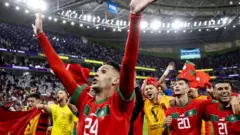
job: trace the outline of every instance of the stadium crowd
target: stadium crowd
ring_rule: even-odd
[[[148,124],[147,135],[188,135],[217,134],[235,135],[240,133],[240,115],[239,94],[234,92],[235,88],[230,81],[240,77],[238,67],[239,62],[238,51],[222,56],[214,56],[192,61],[197,64],[196,65],[189,61],[184,62],[171,59],[140,55],[138,59],[138,50],[140,38],[140,32],[141,12],[155,0],[131,0],[130,7],[130,23],[128,37],[124,53],[119,53],[120,49],[102,46],[94,43],[87,43],[75,36],[71,35],[63,35],[56,33],[44,33],[41,15],[37,15],[33,29],[36,40],[30,35],[32,29],[15,25],[0,23],[0,29],[3,29],[0,35],[1,41],[0,49],[32,51],[35,52],[42,52],[46,56],[47,63],[9,55],[1,55],[0,97],[0,101],[5,101],[4,105],[0,107],[0,114],[5,117],[0,117],[0,128],[1,134],[7,134],[28,135],[32,134],[41,135],[47,135],[49,130],[54,135],[142,135],[143,129],[144,115]],[[81,59],[85,58],[106,61],[116,61],[114,62],[107,62],[96,69],[90,85],[89,78],[90,70],[77,64],[65,64],[58,54],[75,55],[81,54]],[[136,65],[158,68],[157,72],[144,80],[142,84],[137,84],[136,79]],[[196,68],[215,68],[212,74],[217,75],[233,74],[228,76],[227,80],[218,80],[215,82],[210,82],[211,78],[209,74],[203,71],[196,70]],[[37,72],[32,72],[29,67],[52,68],[45,71],[49,73]],[[166,85],[169,76],[178,79],[168,81],[171,84]],[[50,99],[57,102],[49,104]],[[180,72],[175,70],[182,68]],[[20,66],[25,66],[25,68],[20,68]],[[26,104],[26,109],[22,107]],[[121,67],[118,63],[122,62]],[[14,69],[10,67],[19,67]]]

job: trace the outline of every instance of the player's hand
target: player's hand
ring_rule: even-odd
[[[44,107],[44,105],[42,104],[38,104],[36,105],[37,109],[43,109]]]
[[[209,94],[213,99],[214,97],[214,91],[212,86],[210,87],[211,86],[206,86],[206,89]]]
[[[130,12],[133,14],[138,14],[142,12],[147,6],[157,0],[131,0],[130,5]]]
[[[174,62],[170,62],[167,68],[167,70],[170,70],[171,71],[175,69],[175,63]]]
[[[176,100],[173,96],[169,101],[170,108],[171,107],[175,107],[176,105]]]
[[[231,105],[233,113],[236,115],[240,114],[240,105],[238,100],[237,97],[233,96],[232,95],[231,100],[228,106],[226,107],[230,107],[230,105]]]
[[[172,116],[168,116],[165,120],[165,124],[169,127],[171,125],[172,121]]]
[[[32,24],[33,30],[35,35],[39,34],[43,32],[42,22],[42,18],[41,15],[37,14],[39,15],[36,15],[35,24],[36,25]]]

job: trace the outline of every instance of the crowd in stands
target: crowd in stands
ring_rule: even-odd
[[[23,73],[18,75],[10,72],[0,71],[0,104],[3,100],[18,101],[24,101],[29,91],[35,88],[42,93],[46,94],[46,97],[53,98],[54,94],[57,90],[62,89],[62,85],[54,75],[48,74]],[[50,32],[46,32],[47,36],[57,53],[60,54],[74,55],[78,56],[82,59],[86,58],[95,60],[106,61],[115,61],[120,63],[123,57],[123,52],[121,49],[108,46],[104,46],[96,43],[89,42],[85,42],[78,37],[73,35],[63,35],[58,33]],[[0,48],[4,48],[8,49],[35,52],[42,52],[38,40],[37,41],[33,35],[32,27],[2,23],[0,23]],[[210,68],[219,68],[236,66],[240,66],[240,53],[237,49],[237,51],[221,55],[210,56],[199,59],[191,60],[195,64],[197,69]],[[144,75],[159,77],[161,76],[169,62],[173,61],[176,65],[176,69],[180,69],[184,66],[185,61],[171,59],[169,58],[162,58],[153,56],[143,55],[139,55],[137,66],[156,68],[158,72],[145,73]],[[0,55],[0,65],[7,65],[11,64],[21,66],[44,67],[48,67],[47,61],[34,60],[30,60],[23,57],[15,59],[12,55]],[[210,75],[219,76],[225,76],[231,74],[240,74],[240,70],[236,68],[225,70],[215,70],[209,73]],[[238,81],[233,81],[237,79],[231,79],[234,83],[235,87],[239,88],[240,85]],[[176,71],[169,76],[173,78],[176,77],[177,73]],[[16,105],[21,105],[25,103],[20,102]]]

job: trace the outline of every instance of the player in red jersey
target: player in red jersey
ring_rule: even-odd
[[[121,65],[121,71],[119,72],[120,69],[117,64],[111,63],[107,63],[100,67],[93,78],[93,82],[91,86],[85,84],[78,86],[74,79],[73,79],[71,75],[65,68],[65,66],[54,50],[43,32],[42,27],[42,20],[39,15],[35,21],[34,31],[41,43],[41,45],[51,67],[55,74],[60,80],[71,96],[74,104],[77,106],[80,113],[79,118],[78,134],[81,135],[113,135],[111,134],[120,135],[127,135],[129,131],[130,123],[130,119],[132,114],[134,103],[133,99],[134,83],[134,75],[138,52],[138,48],[140,36],[140,23],[141,17],[140,12],[150,4],[154,0],[131,0],[130,7],[131,7],[130,24],[130,29],[127,42],[124,56],[123,61]],[[89,89],[93,88],[96,94],[95,98],[88,94]]]
[[[240,133],[240,116],[238,115],[234,115],[234,114],[230,105],[229,107],[229,103],[231,98],[232,91],[232,87],[231,83],[223,81],[216,83],[213,89],[215,98],[219,101],[219,102],[215,104],[208,105],[206,109],[206,120],[207,120],[211,121],[214,129],[214,135],[239,135]]]
[[[202,120],[204,116],[206,110],[206,106],[212,103],[214,101],[212,100],[199,100],[191,99],[188,97],[188,93],[189,89],[188,81],[183,79],[180,79],[175,82],[174,87],[174,91],[176,98],[176,106],[172,108],[169,108],[166,113],[167,116],[166,123],[167,128],[165,128],[164,134],[168,134],[171,133],[171,135],[178,135],[182,134],[189,135],[201,135],[201,130]],[[234,104],[234,106],[238,104],[238,100],[236,98],[232,99],[231,104]],[[238,105],[236,110],[238,110]]]

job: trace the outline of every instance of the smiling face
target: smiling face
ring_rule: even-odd
[[[113,66],[106,64],[102,66],[101,66],[95,74],[93,79],[92,82],[92,89],[94,89],[96,93],[98,93],[102,90],[106,89],[110,89],[110,88],[114,87],[119,84],[119,73]]]
[[[215,86],[214,90],[214,94],[216,98],[219,102],[225,103],[229,103],[231,98],[232,90],[232,88],[230,84],[228,83],[217,83]]]
[[[175,95],[182,95],[187,94],[189,90],[189,86],[187,82],[184,80],[177,80],[174,84],[174,91]]]

